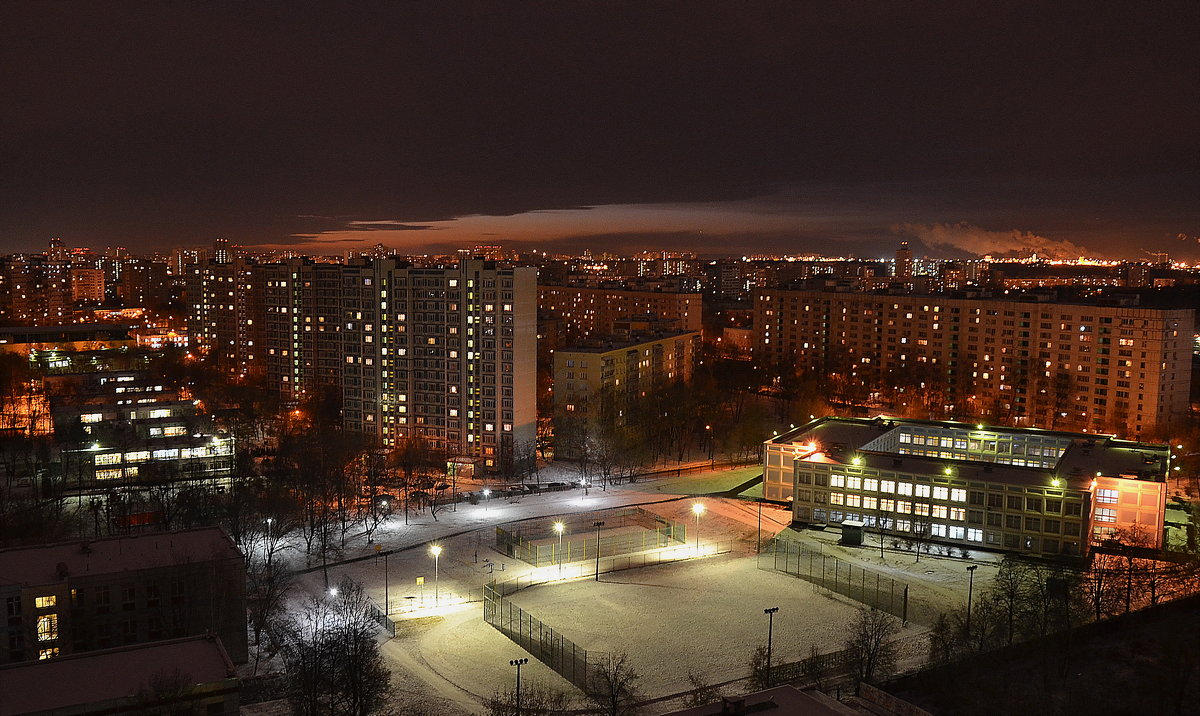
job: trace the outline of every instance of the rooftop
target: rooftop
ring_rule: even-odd
[[[189,686],[217,682],[235,677],[234,667],[219,640],[215,637],[197,636],[76,654],[42,661],[15,663],[0,668],[0,716],[52,712],[78,706],[128,698],[150,689],[150,679],[156,676],[171,677],[177,670]]]
[[[1154,481],[1164,481],[1168,469],[1169,445],[1122,440],[1111,436],[1035,429],[977,425],[950,421],[925,421],[881,416],[873,419],[831,417],[821,418],[772,438],[769,444],[796,445],[797,456],[810,461],[843,464],[854,464],[877,469],[941,475],[959,479],[1001,482],[1019,485],[1047,485],[1057,478],[1071,488],[1084,489],[1096,475],[1115,476]],[[1007,438],[1012,444],[1029,443],[1045,449],[1047,454],[1029,458],[978,452],[973,445],[986,440],[1000,442]],[[900,435],[929,434],[967,442],[971,450],[939,445],[937,456],[915,454],[900,450],[921,450],[923,443],[901,442]],[[1031,465],[1008,464],[1000,459],[1028,461]]]
[[[111,574],[198,562],[217,561],[241,558],[241,554],[229,536],[217,526],[188,530],[101,539],[89,542],[64,542],[0,550],[0,587],[13,584],[29,587],[58,583],[65,577]]]

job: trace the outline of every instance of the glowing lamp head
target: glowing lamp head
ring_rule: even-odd
[[[488,489],[484,489],[483,491],[483,495],[486,497],[490,495],[491,493],[492,492]]]
[[[565,527],[564,523],[560,522],[556,522],[552,525],[555,532],[561,535],[564,531]]]
[[[1051,485],[1055,487],[1059,487],[1061,484],[1061,480],[1058,478],[1053,478],[1051,481]]]
[[[981,423],[979,424],[977,424],[976,427],[979,431],[980,430],[984,429],[984,425]]]
[[[943,471],[945,475],[950,475],[952,472],[952,468],[950,467],[945,467]]]
[[[329,592],[330,596],[335,597],[337,596],[338,592],[338,591],[337,587],[330,587]]]
[[[697,516],[701,515],[705,512],[705,508],[703,504],[699,503],[694,503],[692,507],[692,512]]]
[[[438,545],[433,545],[430,549],[430,553],[435,557],[439,557],[443,550],[442,546]]]
[[[862,464],[862,459],[863,458],[855,456],[857,457],[852,458],[851,463],[853,465],[858,466]]]

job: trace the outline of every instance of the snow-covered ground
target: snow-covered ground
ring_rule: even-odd
[[[702,545],[733,542],[734,554],[603,575],[600,583],[582,580],[538,586],[516,593],[511,600],[589,651],[625,651],[643,676],[643,689],[649,697],[686,690],[689,667],[713,683],[746,675],[750,653],[766,639],[765,607],[776,606],[775,655],[777,663],[805,657],[813,643],[822,651],[839,650],[856,606],[851,600],[816,593],[810,584],[789,576],[757,569],[753,551],[760,534],[758,505],[743,500],[694,497],[739,485],[754,475],[739,469],[597,488],[530,495],[441,509],[435,521],[428,512],[408,518],[393,516],[377,531],[371,544],[359,533],[349,538],[342,558],[368,557],[359,561],[333,561],[327,568],[331,585],[345,575],[363,584],[379,605],[384,603],[385,585],[398,635],[383,647],[393,672],[397,704],[422,703],[431,713],[460,714],[479,713],[482,699],[511,686],[514,674],[508,660],[529,655],[482,620],[480,597],[485,583],[528,576],[535,568],[495,551],[495,526],[517,520],[639,504],[667,518],[687,522],[691,544],[696,523],[692,507],[697,501],[705,506],[699,525]],[[914,599],[945,610],[965,599],[967,576],[964,561],[923,556],[917,565],[913,555],[889,551],[882,561],[876,548],[840,548],[833,532],[798,534],[847,560],[889,573],[914,585]],[[522,677],[577,694],[572,686],[532,658]],[[767,505],[762,509],[761,535],[764,540],[788,527],[789,512]],[[299,576],[295,600],[324,592],[324,572],[319,568]],[[995,572],[991,556],[977,553],[976,589]],[[297,538],[290,538],[292,566],[305,568]],[[543,470],[543,483],[568,477]],[[432,544],[441,546],[435,579]]]

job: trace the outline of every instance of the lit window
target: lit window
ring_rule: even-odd
[[[39,660],[45,660],[59,656],[59,648],[55,647],[53,648],[43,649],[39,650],[38,655]]]
[[[40,615],[37,619],[37,635],[38,641],[49,641],[58,639],[57,620],[57,614]]]
[[[1116,510],[1111,508],[1097,508],[1095,513],[1096,517],[1095,518],[1097,522],[1114,523],[1116,522]]]
[[[50,608],[56,606],[56,595],[48,595],[46,596],[39,596],[35,598],[35,604],[36,608],[41,609]]]
[[[1113,489],[1097,489],[1097,502],[1104,504],[1116,504],[1118,501],[1118,491]]]

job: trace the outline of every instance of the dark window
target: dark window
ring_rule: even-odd
[[[1029,511],[1040,512],[1041,510],[1042,500],[1039,498],[1026,498],[1026,509]]]
[[[95,592],[96,613],[101,614],[108,613],[110,605],[110,591],[108,587],[98,587]]]
[[[1001,508],[1003,504],[1003,495],[999,494],[988,494],[987,501],[988,506],[992,508]]]
[[[1023,501],[1021,497],[1015,496],[1008,496],[1007,501],[1007,509],[1014,510],[1023,510]]]
[[[1006,528],[1011,529],[1020,529],[1021,525],[1021,516],[1010,515],[1006,516],[1005,523]]]
[[[122,603],[122,609],[126,611],[132,611],[135,607],[135,587],[131,585],[121,587]]]

